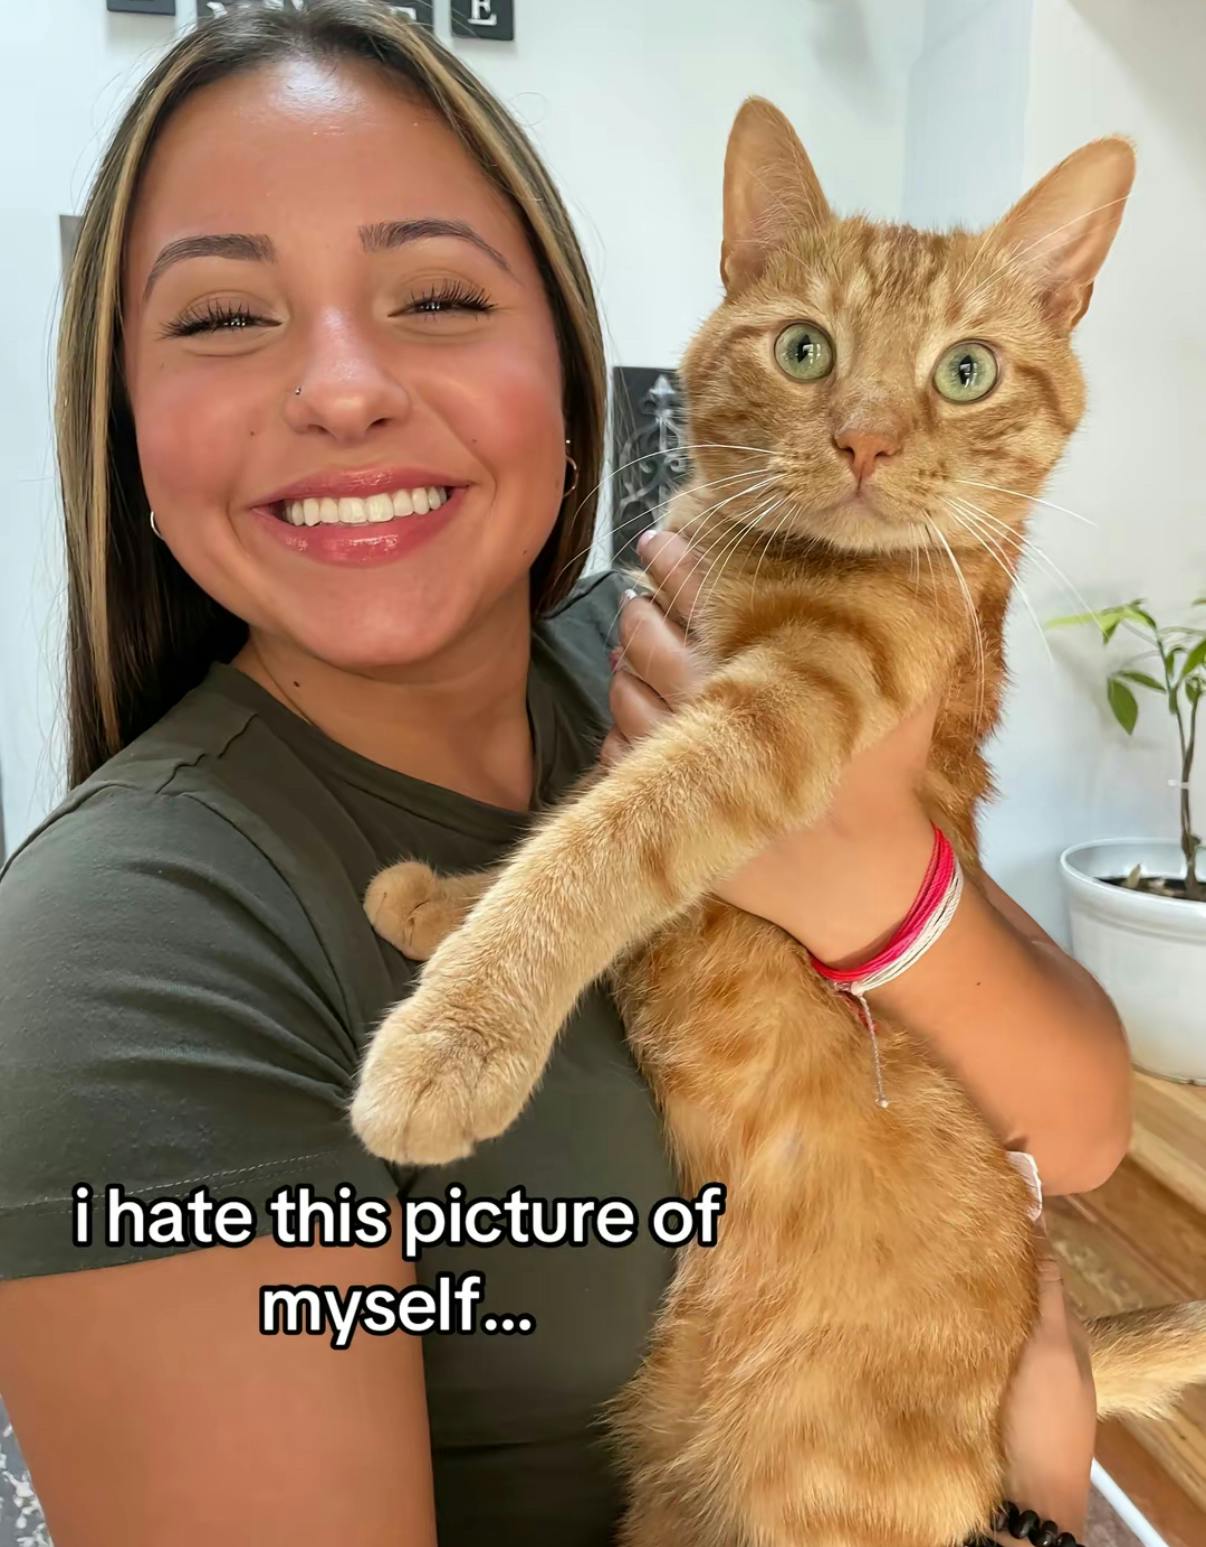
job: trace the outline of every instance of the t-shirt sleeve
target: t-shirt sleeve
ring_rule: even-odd
[[[328,1198],[342,1181],[366,1195],[388,1198],[397,1190],[391,1171],[362,1147],[346,1116],[359,1059],[334,973],[300,899],[268,858],[235,825],[194,797],[109,786],[50,822],[13,858],[0,883],[0,1279],[56,1273],[164,1255],[164,1245],[105,1245],[100,1198],[110,1182],[143,1200],[185,1196],[201,1185],[215,1198],[241,1197],[253,1205],[260,1235],[272,1224],[263,1204],[279,1185],[307,1183]],[[92,1245],[76,1246],[72,1229],[73,1188],[81,1182],[94,1189]]]

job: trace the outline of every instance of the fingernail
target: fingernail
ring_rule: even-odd
[[[609,657],[611,668],[613,672],[617,669],[621,652],[619,648],[614,648],[609,653]]]
[[[623,592],[621,600],[624,605],[633,600],[637,599],[638,594],[635,589],[629,588]]]
[[[646,556],[647,550],[652,538],[656,535],[656,529],[650,528],[643,532],[636,541],[636,547],[638,552],[642,557]]]

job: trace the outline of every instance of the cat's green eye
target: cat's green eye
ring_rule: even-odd
[[[997,380],[999,372],[996,358],[992,350],[985,345],[972,341],[964,341],[953,346],[945,352],[939,361],[933,376],[934,385],[939,394],[953,403],[970,403],[983,398],[991,391]]]
[[[833,368],[835,356],[833,343],[825,331],[812,323],[796,323],[784,329],[777,338],[775,346],[775,357],[783,371],[794,379],[802,381],[817,381],[828,375]]]

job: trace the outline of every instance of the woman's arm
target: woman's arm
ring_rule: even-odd
[[[955,919],[929,952],[900,977],[868,997],[873,1009],[890,1012],[922,1034],[968,1089],[1004,1143],[1033,1153],[1048,1193],[1089,1191],[1104,1182],[1118,1165],[1129,1143],[1131,1078],[1126,1040],[1112,1004],[1099,985],[990,879],[966,887]],[[728,899],[773,920],[830,965],[854,965],[886,943],[911,906],[931,851],[932,833],[926,815],[908,787],[900,797],[884,796],[899,748],[880,745],[852,775],[824,824],[789,837],[735,879]],[[869,799],[862,786],[871,772],[882,778],[879,799]]]
[[[870,1001],[911,1024],[955,1071],[1005,1143],[1034,1154],[1047,1191],[1054,1194],[1092,1189],[1108,1178],[1126,1152],[1130,1131],[1130,1069],[1125,1037],[1110,1000],[1086,971],[1067,956],[1001,889],[988,880],[980,887],[969,885],[954,921],[929,954]],[[910,907],[929,859],[932,833],[916,794],[933,724],[933,712],[914,717],[852,763],[825,821],[779,840],[718,890],[729,901],[776,923],[833,966],[864,960],[889,938]],[[610,700],[617,725],[604,748],[604,761],[612,761],[689,693],[700,674],[678,625],[649,600],[627,604],[621,619],[622,650]],[[657,534],[641,557],[681,616],[687,616],[698,587],[689,550],[675,535]]]
[[[414,1280],[395,1243],[378,1248],[286,1248],[261,1238],[242,1249],[210,1248],[153,1261],[0,1283],[0,1383],[57,1547],[210,1547],[219,1542],[254,1542],[259,1547],[294,1547],[303,1542],[355,1542],[358,1547],[435,1547],[436,1537],[420,1343],[408,1334],[354,1335],[346,1350],[333,1351],[326,1336],[262,1336],[257,1329],[260,1285],[390,1285],[401,1290]]]

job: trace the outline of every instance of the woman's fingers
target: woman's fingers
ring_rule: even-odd
[[[665,614],[654,600],[637,597],[626,602],[622,609],[619,622],[619,667],[642,680],[669,705],[675,705],[690,694],[698,679],[698,669],[687,645],[682,628]]]
[[[703,572],[698,555],[682,537],[675,533],[654,530],[645,534],[636,546],[647,573],[658,588],[659,601],[666,613],[684,626],[688,623],[699,592]]]
[[[1060,1345],[1070,1346],[1083,1377],[1091,1384],[1092,1379],[1090,1350],[1086,1330],[1068,1300],[1061,1265],[1052,1248],[1045,1232],[1039,1224],[1035,1232],[1038,1251],[1038,1279],[1039,1301],[1038,1335]]]
[[[604,739],[599,756],[599,761],[604,767],[613,768],[631,748],[630,744],[622,734],[613,726]]]
[[[626,741],[630,743],[646,735],[672,711],[669,702],[647,682],[633,672],[622,667],[613,673],[609,694],[609,703],[615,728]]]

